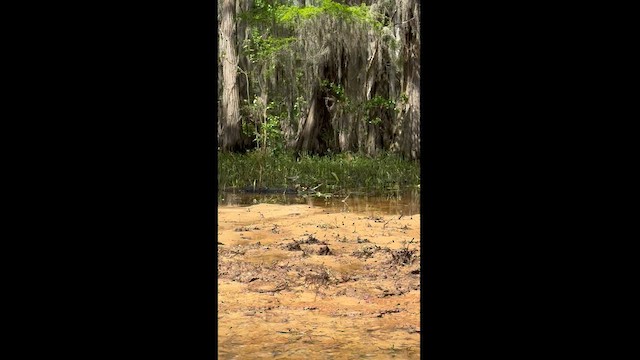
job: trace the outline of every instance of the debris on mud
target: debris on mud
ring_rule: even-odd
[[[331,278],[331,274],[328,272],[326,267],[322,265],[318,265],[314,266],[309,265],[309,267],[305,276],[305,282],[313,284],[326,284],[330,282]]]
[[[401,248],[403,249],[396,250],[391,252],[392,257],[391,262],[396,264],[405,265],[411,265],[416,259],[415,254],[417,250],[414,249],[410,250],[407,248]]]
[[[261,249],[262,245],[259,241],[253,244],[243,245],[237,245],[232,247],[228,247],[223,249],[218,248],[218,258],[224,257],[228,257],[241,256],[245,255],[248,250]],[[223,244],[219,242],[219,245],[225,245]]]
[[[260,228],[256,226],[256,227],[251,228],[247,226],[243,226],[245,227],[239,227],[234,229],[235,232],[243,232],[255,230],[260,230]]]
[[[354,251],[351,255],[358,258],[369,258],[373,257],[375,253],[382,251],[387,252],[391,249],[384,247],[386,248],[383,248],[377,245],[373,244],[374,245],[366,245],[361,248],[358,250]]]
[[[327,245],[327,243],[319,240],[312,235],[309,235],[307,239],[301,240],[298,242],[301,244],[314,244]]]
[[[303,251],[303,256],[314,255],[333,255],[332,250],[326,245],[328,245],[325,241],[321,241],[309,234],[308,238],[300,240],[294,240],[293,242],[282,245],[279,247],[288,251]],[[306,245],[303,247],[300,245]]]
[[[232,262],[222,262],[218,264],[218,278],[225,278],[243,283],[249,283],[261,278],[261,267],[248,263],[237,261]]]
[[[394,313],[398,313],[402,311],[401,309],[392,309],[388,310],[385,310],[380,312],[376,314],[375,313],[375,317],[379,317],[378,318],[382,317],[387,314]]]
[[[256,281],[250,283],[247,288],[247,290],[260,293],[273,293],[278,292],[284,290],[288,288],[288,284],[286,282],[280,283],[276,283],[265,281]]]
[[[332,281],[332,277],[324,266],[320,266],[319,268],[314,269],[310,269],[308,274],[305,277],[305,281],[308,286],[310,285],[315,288],[315,293],[314,302],[317,297],[319,293],[321,288],[329,285]]]
[[[240,256],[245,255],[246,251],[242,248],[237,247],[233,248],[228,248],[222,249],[218,248],[218,257],[222,257],[224,256],[229,257]],[[220,244],[223,245],[225,244]]]
[[[363,239],[359,238],[361,237],[359,235],[356,240],[356,242],[360,244],[363,243],[370,243],[370,242],[367,238]]]
[[[399,290],[392,291],[388,290],[384,290],[383,293],[378,295],[379,298],[382,298],[392,296],[398,296],[402,295],[408,291],[409,290],[405,290],[397,289]]]
[[[394,216],[376,216],[372,213],[327,213],[322,209],[300,206],[279,206],[260,204],[246,209],[225,206],[219,210],[219,243],[217,247],[218,299],[217,313],[220,324],[220,358],[256,358],[278,353],[278,358],[314,358],[313,353],[323,353],[319,358],[329,358],[340,353],[367,353],[371,347],[382,358],[389,358],[401,349],[419,349],[420,316],[420,244],[413,245],[402,238],[420,238],[419,219]],[[419,352],[407,350],[406,359],[420,359]],[[253,233],[257,226],[262,229]]]
[[[416,333],[420,333],[421,331],[419,327],[411,326],[411,325],[406,327],[406,331],[410,334]]]
[[[286,244],[283,245],[282,248],[289,251],[302,251],[302,247],[301,249],[300,245],[301,244],[296,241],[294,241],[294,242]]]
[[[308,246],[303,250],[306,255],[333,255],[333,254],[329,247],[325,245],[320,245],[322,246]]]

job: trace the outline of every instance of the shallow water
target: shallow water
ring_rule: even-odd
[[[218,205],[231,206],[248,206],[262,203],[287,205],[300,204],[305,204],[311,207],[317,207],[325,209],[330,212],[350,212],[392,215],[401,215],[410,216],[420,213],[420,193],[418,189],[401,191],[391,191],[386,194],[378,194],[370,195],[363,191],[352,193],[347,196],[333,197],[311,196],[304,196],[292,194],[266,194],[228,191],[219,193]]]

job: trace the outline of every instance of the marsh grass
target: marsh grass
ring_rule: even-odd
[[[374,158],[363,155],[345,153],[322,156],[303,155],[297,158],[293,153],[285,153],[267,154],[255,151],[244,154],[218,152],[218,190],[223,192],[246,188],[263,189],[295,189],[310,190],[323,194],[343,194],[348,197],[349,191],[363,190],[380,194],[400,191],[401,188],[417,187],[420,183],[420,166],[418,161],[407,161],[396,155],[387,153]]]

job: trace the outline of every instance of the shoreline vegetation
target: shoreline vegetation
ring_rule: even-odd
[[[224,152],[218,152],[218,193],[240,191],[286,192],[292,194],[320,196],[347,196],[352,192],[366,192],[380,195],[420,188],[420,161],[405,160],[397,154],[385,153],[375,157],[360,154],[344,153],[323,155],[297,155],[293,152],[266,153],[258,151],[252,151],[244,154]]]

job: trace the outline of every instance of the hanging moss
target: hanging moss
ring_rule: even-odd
[[[253,144],[261,140],[263,145],[274,142],[264,141],[266,133],[279,134],[283,148],[313,153],[326,153],[330,151],[361,151],[371,155],[390,150],[415,158],[419,155],[419,89],[417,85],[419,77],[419,4],[414,0],[372,0],[370,4],[346,5],[346,1],[334,0],[315,0],[312,6],[295,6],[292,1],[274,0],[255,0],[240,6],[244,11],[238,16],[239,52],[240,101],[244,133],[253,131]],[[275,101],[279,106],[268,106]]]

